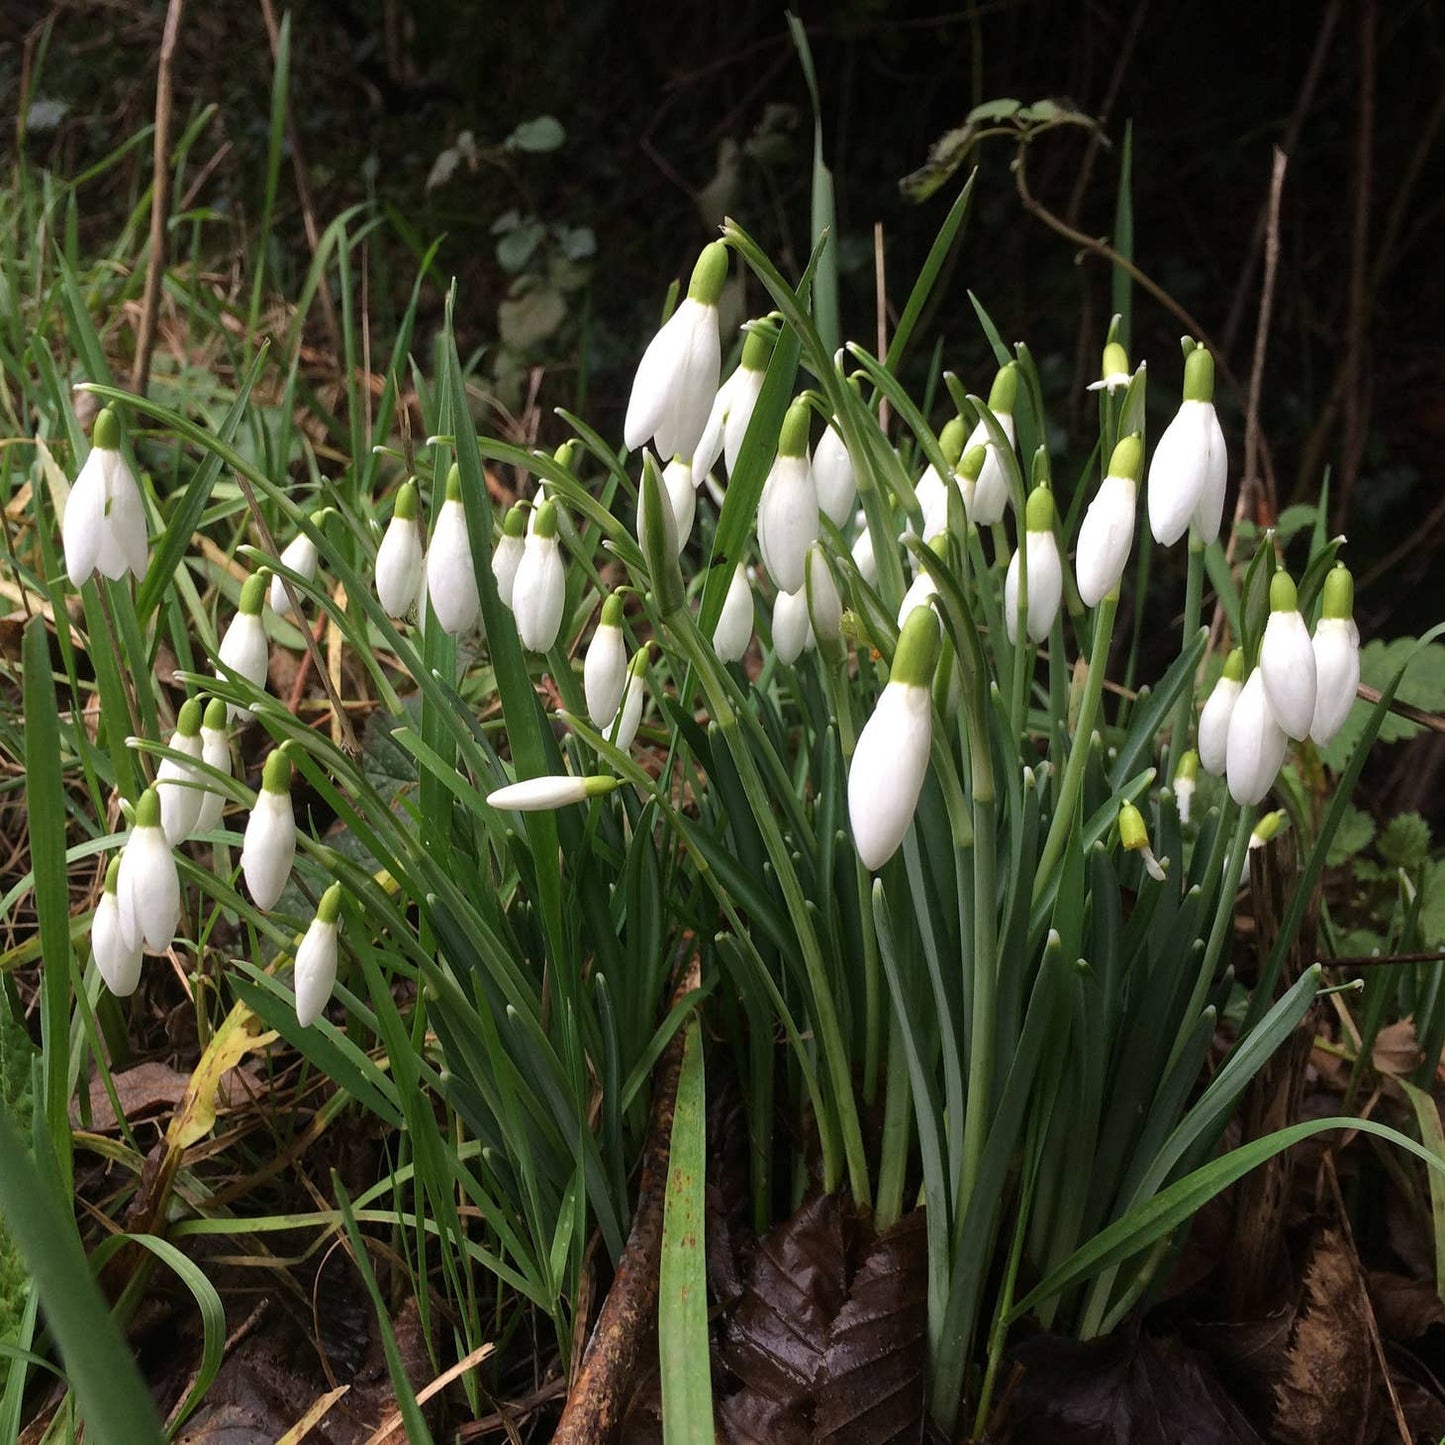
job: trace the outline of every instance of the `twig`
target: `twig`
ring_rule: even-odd
[[[1278,502],[1273,485],[1263,485],[1258,470],[1261,437],[1259,417],[1260,402],[1280,250],[1280,207],[1287,160],[1286,152],[1276,146],[1273,153],[1267,212],[1263,275],[1245,418],[1245,461],[1238,512],[1245,511],[1245,496],[1263,487],[1270,517],[1278,516]]]
[[[1398,698],[1392,700],[1388,710],[1433,732],[1445,733],[1445,717],[1420,708]],[[1363,683],[1357,687],[1357,696],[1373,705],[1380,701],[1381,691]]]
[[[158,59],[153,146],[153,174],[151,196],[149,253],[135,358],[131,379],[131,389],[136,395],[145,396],[148,386],[166,261],[171,185],[170,136],[173,106],[172,69],[185,0],[169,0]]]
[[[1436,950],[1380,955],[1361,955],[1321,958],[1316,961],[1326,967],[1352,969],[1400,964],[1445,962],[1445,951]]]

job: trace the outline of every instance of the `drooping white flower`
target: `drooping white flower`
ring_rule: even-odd
[[[905,621],[894,656],[889,679],[870,718],[859,735],[849,769],[848,782],[849,817],[858,858],[869,871],[877,871],[894,855],[910,826],[927,771],[931,745],[931,685],[939,651],[940,629],[932,607],[915,609]]]
[[[492,554],[491,564],[500,602],[510,610],[513,602],[515,579],[525,548],[525,537],[529,529],[526,509],[519,505],[515,505],[506,512],[502,533]]]
[[[1197,787],[1197,777],[1199,765],[1199,757],[1196,751],[1191,749],[1185,751],[1180,758],[1173,780],[1173,787],[1180,823],[1187,826],[1190,821],[1192,806],[1192,800]]]
[[[915,484],[915,496],[923,516],[923,536],[926,541],[947,528],[949,497],[959,486],[957,469],[963,451],[964,427],[962,420],[955,416],[946,423],[939,437],[939,445],[946,467],[942,474],[931,461]]]
[[[825,429],[814,452],[811,465],[819,509],[839,528],[843,528],[852,512],[857,492],[856,471],[850,454],[834,421]]]
[[[1162,861],[1156,858],[1151,848],[1146,825],[1137,807],[1133,803],[1125,801],[1120,807],[1118,818],[1121,845],[1126,851],[1138,852],[1146,872],[1156,881],[1165,882],[1167,859]]]
[[[1092,391],[1102,390],[1111,395],[1116,392],[1126,390],[1132,381],[1128,354],[1123,345],[1115,340],[1106,344],[1103,353],[1100,379],[1088,384],[1086,389]]]
[[[1106,475],[1080,526],[1075,559],[1076,576],[1080,597],[1086,606],[1093,607],[1118,587],[1132,547],[1139,477],[1142,469],[1142,445],[1137,433],[1121,439],[1115,449]]]
[[[779,661],[787,665],[795,663],[807,645],[811,632],[805,589],[801,588],[795,593],[778,592],[775,598],[772,615],[772,636],[774,649]]]
[[[1041,643],[1048,637],[1062,600],[1062,565],[1053,528],[1055,512],[1051,491],[1046,485],[1040,485],[1031,493],[1026,508],[1027,634],[1034,643]],[[1005,579],[1004,608],[1007,633],[1011,644],[1017,641],[1019,570],[1019,554],[1017,550],[1011,559]]]
[[[246,580],[241,590],[238,610],[219,645],[217,677],[234,682],[244,681],[263,691],[267,682],[269,649],[262,622],[262,611],[269,582],[269,570],[262,568]],[[249,721],[252,715],[247,707],[228,704],[229,720]]]
[[[296,847],[296,828],[290,790],[291,765],[284,746],[272,751],[263,769],[262,785],[246,826],[241,853],[241,866],[252,900],[263,912],[272,909],[280,899],[290,878]]]
[[[1179,410],[1161,436],[1150,463],[1147,488],[1150,526],[1157,543],[1172,546],[1193,524],[1201,542],[1207,544],[1218,536],[1227,476],[1227,452],[1213,403],[1214,365],[1210,352],[1196,345],[1185,363],[1184,399]]]
[[[154,953],[164,952],[173,941],[180,914],[180,888],[175,859],[162,831],[160,801],[154,788],[146,788],[136,806],[134,824],[122,853],[116,888],[122,937],[129,948],[147,948]]]
[[[916,609],[931,606],[932,599],[937,595],[937,586],[930,571],[921,565],[904,596],[897,614],[897,625],[901,630],[910,614]],[[938,541],[942,542],[947,539],[939,537]]]
[[[399,488],[392,516],[378,550],[375,568],[375,580],[378,599],[388,616],[399,619],[405,617],[417,603],[422,588],[424,555],[422,539],[417,522],[418,494],[414,481],[408,480]]]
[[[447,478],[444,503],[436,515],[426,561],[426,580],[431,607],[444,631],[453,635],[464,635],[476,625],[480,617],[480,599],[467,521],[462,497],[459,467],[453,463]]]
[[[747,330],[740,365],[720,386],[713,401],[708,418],[692,459],[694,473],[700,485],[713,469],[719,457],[723,458],[729,479],[733,474],[740,450],[759,397],[774,344],[773,334],[763,323],[752,322]]]
[[[1277,722],[1289,737],[1300,741],[1307,736],[1314,716],[1316,696],[1316,663],[1308,629],[1298,609],[1296,588],[1287,573],[1281,569],[1271,579],[1270,593],[1271,609],[1261,644],[1259,666],[1266,695]]]
[[[118,997],[129,997],[137,987],[141,971],[142,949],[139,941],[129,942],[123,933],[118,895],[118,883],[121,857],[110,860],[105,877],[103,892],[94,912],[91,931],[92,953],[98,969],[107,987]]]
[[[754,608],[752,591],[744,564],[739,562],[735,567],[713,636],[713,644],[719,659],[725,663],[741,661],[751,642],[754,625]]]
[[[1249,838],[1245,855],[1242,859],[1238,878],[1235,887],[1244,888],[1249,881],[1251,855],[1268,844],[1281,830],[1288,820],[1287,814],[1282,810],[1274,810],[1261,817],[1252,830]]]
[[[825,657],[836,662],[842,655],[842,600],[821,544],[815,541],[808,554],[805,583],[810,632]]]
[[[1288,739],[1275,717],[1266,694],[1261,669],[1256,667],[1246,680],[1234,705],[1229,724],[1226,752],[1226,776],[1231,796],[1242,806],[1257,804],[1265,797],[1278,774],[1284,760]]]
[[[522,559],[518,567],[513,590],[513,612],[522,645],[533,652],[546,653],[555,643],[562,624],[566,595],[565,568],[557,536],[556,504],[547,499],[538,509],[535,530],[526,540]]]
[[[232,771],[232,760],[227,729],[227,708],[222,700],[213,698],[206,706],[200,731],[202,745],[201,762],[229,776]],[[208,784],[203,793],[192,836],[213,831],[221,822],[225,799],[223,794]]]
[[[623,599],[614,592],[604,602],[600,620],[586,653],[583,680],[589,718],[595,728],[604,733],[608,730],[619,708],[627,677],[626,649],[622,629]]]
[[[1353,578],[1342,562],[1327,575],[1323,590],[1322,613],[1316,627],[1312,643],[1316,665],[1317,683],[1315,708],[1310,727],[1310,736],[1318,746],[1326,746],[1340,730],[1350,713],[1360,681],[1359,635],[1353,616]]]
[[[702,436],[718,386],[721,361],[717,304],[727,277],[727,251],[722,242],[713,242],[702,251],[693,273],[688,295],[648,345],[636,372],[623,427],[627,447],[633,450],[652,438],[660,455],[692,457]]]
[[[627,679],[618,713],[609,730],[609,739],[621,751],[626,752],[631,748],[639,729],[646,698],[646,674],[647,650],[643,646],[634,655],[629,665]]]
[[[696,505],[696,493],[693,483],[693,466],[685,459],[675,456],[661,472],[661,479],[673,516],[676,554],[680,556],[689,540],[695,517]],[[638,494],[637,535],[642,545],[645,532],[645,488],[640,487]]]
[[[860,510],[855,520],[857,533],[851,549],[851,557],[860,577],[870,585],[876,587],[879,579],[877,560],[875,555],[871,531],[868,526],[865,514]]]
[[[1001,521],[1010,500],[1009,471],[981,418],[965,441],[964,453],[977,444],[985,447],[985,457],[973,489],[969,514],[971,521],[978,527],[990,526]],[[1012,447],[1016,445],[1016,431],[1013,413],[1017,392],[1017,363],[1009,362],[998,372],[990,392],[988,406]]]
[[[339,884],[332,884],[322,895],[314,918],[296,951],[293,974],[298,1024],[306,1028],[322,1013],[333,991],[337,972],[339,921],[341,890]]]
[[[1242,687],[1244,659],[1242,649],[1235,648],[1227,657],[1222,673],[1201,711],[1198,727],[1198,750],[1201,764],[1212,776],[1223,776],[1226,770],[1227,743],[1230,720]]]
[[[522,811],[549,811],[607,794],[618,786],[618,778],[602,775],[581,776],[559,775],[537,777],[516,782],[490,792],[486,800],[490,806],[501,810]]]
[[[77,588],[95,572],[117,581],[129,570],[138,580],[144,577],[148,564],[148,543],[144,507],[138,485],[119,449],[121,424],[109,406],[98,412],[92,434],[92,447],[70,491],[60,525],[68,578]]]
[[[185,841],[195,829],[204,796],[201,786],[201,775],[187,762],[165,757],[158,766],[155,786],[161,802],[162,828],[169,846],[174,847]],[[169,746],[192,761],[203,757],[201,729],[203,710],[200,698],[190,698],[181,707]]]
[[[279,559],[282,564],[309,582],[315,579],[319,564],[319,548],[308,532],[302,531],[283,550]],[[272,577],[269,599],[273,611],[279,616],[300,617],[292,607],[284,579],[278,574]],[[324,521],[324,510],[313,514],[309,521],[318,529]]]
[[[761,494],[757,520],[758,543],[769,577],[780,590],[796,594],[803,586],[806,552],[818,535],[819,515],[817,497],[807,453],[809,414],[806,403],[796,402],[789,408],[780,435],[777,453]]]

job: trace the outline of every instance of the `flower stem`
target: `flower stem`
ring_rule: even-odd
[[[1204,547],[1191,535],[1189,546],[1186,592],[1181,647],[1187,649],[1194,641],[1200,625],[1204,563]],[[1175,710],[1166,749],[1162,778],[1166,786],[1172,780],[1174,770],[1188,745],[1188,732],[1194,701],[1194,687],[1192,682],[1181,691]]]

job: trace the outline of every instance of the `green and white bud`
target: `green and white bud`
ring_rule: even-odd
[[[238,611],[221,641],[218,651],[218,677],[235,682],[243,681],[264,692],[267,683],[269,650],[261,616],[270,578],[269,569],[262,568],[248,578],[241,591]],[[249,721],[252,715],[250,709],[232,704],[228,708],[228,717],[233,721]]]
[[[1081,600],[1091,608],[1118,589],[1132,546],[1139,479],[1142,471],[1143,450],[1140,436],[1134,433],[1118,442],[1109,464],[1108,471],[1081,524],[1075,558],[1076,578]]]
[[[1242,688],[1244,657],[1242,649],[1235,648],[1227,657],[1222,673],[1201,712],[1198,727],[1198,749],[1200,761],[1205,771],[1214,776],[1224,776],[1226,769],[1228,736],[1231,717]]]
[[[1259,666],[1266,695],[1277,722],[1289,737],[1300,741],[1309,734],[1315,710],[1317,683],[1315,656],[1307,626],[1298,608],[1296,588],[1288,574],[1280,569],[1271,580],[1270,592],[1271,610],[1261,644]]]
[[[980,419],[965,442],[964,453],[977,444],[985,446],[986,455],[973,490],[970,519],[976,526],[985,527],[1001,521],[1010,499],[1008,472],[984,421]],[[999,370],[990,392],[988,406],[1012,447],[1016,445],[1016,430],[1013,416],[1018,386],[1018,364],[1011,361]]]
[[[174,847],[185,841],[196,828],[204,796],[200,774],[187,762],[165,757],[158,766],[155,786],[161,802],[162,826],[168,845]],[[175,730],[170,739],[170,748],[191,760],[201,760],[203,755],[201,731],[203,708],[199,698],[189,698],[180,709]]]
[[[819,534],[819,505],[807,453],[810,414],[806,402],[794,402],[786,415],[780,436],[777,454],[764,485],[757,518],[757,532],[760,551],[771,581],[783,592],[798,593],[804,585],[804,567],[808,549]]]
[[[284,744],[269,755],[263,769],[262,784],[245,830],[241,852],[241,868],[253,901],[262,912],[273,909],[284,892],[293,866],[297,836],[290,790],[291,764]]]
[[[136,806],[134,824],[121,857],[116,890],[120,915],[121,935],[128,948],[163,953],[171,946],[179,920],[180,908],[179,879],[175,860],[162,828],[160,800],[154,788],[145,789]]]
[[[1323,591],[1322,610],[1312,641],[1317,680],[1315,708],[1310,727],[1310,737],[1319,746],[1326,746],[1339,731],[1348,717],[1355,700],[1360,680],[1359,634],[1353,616],[1353,579],[1347,567],[1339,562],[1326,577]]]
[[[453,463],[447,476],[444,501],[436,516],[426,562],[426,584],[431,607],[444,631],[456,637],[470,632],[480,620],[480,599],[462,493],[459,467]]]
[[[419,499],[415,481],[409,480],[399,488],[392,516],[377,553],[375,579],[378,599],[388,616],[397,619],[404,618],[416,604],[423,579],[424,553],[418,518]]]
[[[626,647],[622,629],[623,603],[621,596],[613,592],[604,602],[599,623],[588,648],[584,664],[583,683],[589,718],[595,728],[605,734],[617,714],[627,677]]]
[[[105,877],[103,891],[94,913],[91,931],[92,952],[98,971],[109,990],[117,997],[129,997],[135,990],[139,981],[142,959],[142,949],[139,942],[129,942],[123,933],[118,895],[118,884],[121,856],[110,860]]]
[[[516,782],[493,791],[487,797],[488,804],[496,809],[525,812],[553,810],[611,793],[619,784],[618,778],[603,775],[581,776],[564,775],[537,777]]]
[[[321,897],[316,915],[296,951],[293,974],[298,1024],[308,1028],[323,1011],[334,989],[337,971],[341,884],[332,884]]]
[[[555,644],[562,624],[566,597],[566,575],[558,537],[557,509],[555,503],[547,499],[537,510],[535,527],[526,540],[514,582],[512,608],[519,636],[524,647],[533,652],[545,653]]]
[[[201,762],[228,776],[232,774],[232,762],[227,723],[227,707],[222,700],[213,698],[206,706],[200,730],[202,745]],[[220,824],[226,797],[206,782],[197,818],[190,835],[213,832]]]

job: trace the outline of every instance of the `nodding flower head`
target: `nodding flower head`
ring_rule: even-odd
[[[263,568],[248,578],[241,591],[238,610],[218,648],[219,676],[224,680],[247,682],[263,691],[267,682],[269,650],[262,622],[262,612],[270,577],[269,570]],[[252,714],[246,707],[230,704],[227,712],[231,720],[248,721]]]
[[[451,635],[461,635],[473,630],[480,617],[480,600],[467,521],[463,502],[459,467],[453,464],[447,476],[444,503],[437,512],[426,562],[426,583],[432,610],[443,630]]]
[[[1278,774],[1286,753],[1288,738],[1275,717],[1266,693],[1261,669],[1257,666],[1245,681],[1233,708],[1229,723],[1226,752],[1226,776],[1231,795],[1242,807],[1257,804],[1265,797]]]
[[[1142,468],[1142,443],[1138,434],[1132,434],[1117,443],[1105,477],[1080,526],[1075,559],[1076,578],[1081,600],[1091,608],[1118,588],[1131,551],[1139,480]]]
[[[109,406],[98,413],[92,432],[92,447],[70,491],[61,521],[62,541],[68,578],[78,588],[95,572],[117,581],[129,571],[139,580],[144,577],[148,564],[148,541],[144,507],[139,487],[119,448],[121,437],[120,422]]]
[[[321,1014],[333,991],[337,972],[339,922],[341,891],[340,884],[332,884],[321,897],[316,914],[296,951],[293,974],[298,1024],[306,1028]]]
[[[618,786],[618,778],[604,775],[579,776],[570,775],[538,776],[491,791],[487,797],[488,804],[500,810],[523,811],[549,811],[607,794]]]
[[[192,697],[183,704],[178,715],[176,728],[170,740],[170,747],[187,760],[164,758],[157,769],[156,789],[161,801],[162,827],[169,845],[174,847],[187,839],[195,829],[205,794],[201,786],[201,775],[189,764],[203,758],[203,740],[201,735],[203,707],[200,698]]]
[[[754,609],[752,591],[744,564],[739,562],[735,567],[713,636],[714,649],[722,662],[739,662],[746,653],[751,641],[754,627]]]
[[[984,419],[980,419],[966,440],[964,450],[980,444],[985,447],[985,457],[973,490],[970,518],[977,527],[990,526],[1001,521],[1010,499],[1009,473]],[[988,405],[1011,447],[1017,442],[1013,415],[1018,383],[1017,362],[1009,362],[999,370],[990,392]]]
[[[713,401],[704,430],[692,458],[693,469],[699,484],[709,475],[721,455],[729,478],[733,474],[742,445],[757,402],[774,345],[774,335],[766,323],[752,322],[747,330],[740,365],[720,386]]]
[[[103,981],[116,997],[126,997],[133,993],[139,981],[143,953],[139,940],[128,940],[122,930],[118,891],[118,883],[121,859],[117,857],[110,860],[105,877],[103,891],[94,913],[91,931],[92,954]]]
[[[418,523],[418,494],[415,482],[409,479],[399,488],[392,516],[377,553],[375,575],[377,596],[385,612],[392,618],[403,618],[413,609],[422,581],[424,556],[423,545]]]
[[[626,647],[622,629],[623,603],[621,596],[613,592],[604,602],[600,619],[585,657],[583,683],[589,718],[595,728],[605,733],[616,715],[626,683],[627,671]]]
[[[1062,564],[1054,532],[1055,509],[1050,488],[1041,484],[1030,495],[1026,510],[1027,635],[1035,644],[1041,643],[1048,637],[1061,604],[1063,579]],[[1020,553],[1016,551],[1010,561],[1005,581],[1004,616],[1010,644],[1017,641]]]
[[[511,507],[505,515],[502,531],[491,558],[491,564],[500,602],[510,610],[513,604],[515,578],[524,552],[527,529],[527,510],[519,504]]]
[[[279,561],[310,583],[316,577],[319,565],[319,546],[304,529],[288,545],[282,552]],[[272,577],[269,598],[272,609],[278,616],[299,617],[299,613],[292,606],[285,579],[278,574]],[[325,508],[312,514],[309,520],[313,527],[320,528],[325,518]]]
[[[154,788],[145,789],[136,806],[134,823],[124,849],[117,878],[117,895],[122,936],[128,947],[161,953],[170,947],[179,921],[180,907],[179,880],[174,856],[162,830],[160,800]]]
[[[1300,741],[1308,735],[1314,715],[1316,699],[1316,662],[1308,629],[1298,608],[1296,588],[1286,572],[1275,572],[1270,588],[1271,611],[1261,644],[1259,666],[1266,695],[1277,722],[1289,737]]]
[[[241,853],[241,867],[253,901],[263,912],[274,908],[284,891],[292,870],[296,846],[296,829],[290,790],[291,764],[284,744],[269,755],[263,770],[262,785],[246,827]]]
[[[1147,491],[1150,525],[1156,541],[1167,546],[1179,540],[1192,523],[1201,543],[1213,542],[1219,531],[1227,473],[1227,452],[1213,403],[1214,365],[1211,354],[1197,345],[1186,360],[1184,398],[1178,411],[1160,438],[1149,467]]]
[[[514,582],[512,608],[519,637],[529,651],[544,653],[551,649],[559,636],[565,608],[566,576],[558,538],[558,525],[556,504],[548,499],[538,508],[535,527],[526,540]]]
[[[1353,579],[1347,567],[1341,562],[1326,577],[1323,591],[1322,610],[1312,641],[1317,681],[1315,708],[1310,727],[1310,736],[1318,746],[1325,746],[1333,739],[1349,716],[1360,681],[1359,635],[1353,616]]]
[[[777,454],[762,491],[757,520],[758,544],[770,578],[783,592],[796,593],[803,587],[806,552],[818,535],[819,515],[817,496],[807,455],[809,412],[806,403],[795,402],[787,413],[780,436]]]
[[[1201,711],[1198,727],[1198,750],[1200,762],[1205,771],[1215,776],[1224,776],[1226,769],[1228,732],[1233,711],[1242,688],[1244,657],[1242,649],[1235,648],[1227,657],[1220,677]]]

